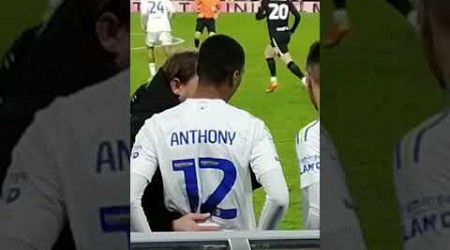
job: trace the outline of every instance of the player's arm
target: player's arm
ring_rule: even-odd
[[[204,14],[203,16],[202,9],[202,4],[203,6],[202,0],[195,0],[196,8],[196,10],[198,18],[203,18]]]
[[[295,32],[299,25],[301,20],[301,17],[299,12],[296,8],[291,0],[287,0],[288,6],[289,6],[289,10],[292,14],[294,17],[294,22],[292,27],[290,31],[292,32],[290,33],[295,33]]]
[[[303,205],[302,209],[304,217],[303,225],[303,229],[316,230],[320,229],[320,177],[317,173],[317,175],[310,175],[308,180],[305,180],[305,183],[301,182],[300,184],[303,202],[302,200]],[[300,169],[302,169],[302,166],[311,164],[315,166],[320,163],[320,150],[317,146],[319,145],[313,145],[313,138],[308,139],[304,138],[305,134],[305,129],[303,129],[298,135],[296,139],[296,150]]]
[[[154,146],[155,134],[154,118],[150,118],[145,124],[138,133],[132,150],[130,162],[130,213],[131,231],[138,232],[151,232],[150,226],[148,224],[142,205],[142,198],[145,189],[152,179],[157,169],[158,162],[156,156],[156,151]]]
[[[11,164],[3,184],[0,205],[0,245],[2,249],[51,249],[65,223],[65,211],[63,203],[62,190],[60,183],[60,170],[56,162],[55,152],[60,152],[61,148],[58,143],[62,141],[59,137],[62,133],[60,129],[61,121],[56,121],[54,117],[60,117],[47,110],[37,116],[34,122],[27,130],[14,150]]]
[[[279,224],[284,217],[286,211],[289,203],[289,193],[282,169],[271,134],[265,126],[263,122],[258,121],[255,134],[254,142],[254,146],[252,150],[250,163],[252,171],[254,172],[258,181],[263,187],[267,194],[265,203],[259,221],[258,228],[262,230],[273,230],[277,229]]]
[[[261,20],[265,18],[266,18],[267,14],[266,11],[268,4],[268,0],[262,0],[261,2],[261,6],[259,7],[257,12],[256,15],[256,20]]]
[[[166,2],[166,10],[167,8],[169,18],[171,19],[175,13],[175,8],[171,1],[169,0],[164,1]]]
[[[217,0],[214,6],[213,6],[214,18],[217,19],[220,13],[221,6],[220,1],[221,0]]]
[[[141,1],[140,9],[141,13],[141,26],[144,31],[146,31],[146,27],[148,22],[148,4],[147,0],[142,0],[144,1]]]

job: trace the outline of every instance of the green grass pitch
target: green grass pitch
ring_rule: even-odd
[[[268,43],[268,38],[265,21],[257,22],[253,14],[222,14],[217,22],[217,33],[230,35],[240,42],[246,51],[246,71],[240,88],[232,100],[231,104],[248,111],[263,120],[272,132],[289,187],[290,193],[290,207],[280,229],[300,229],[301,221],[299,174],[295,150],[295,135],[303,127],[316,118],[316,114],[300,81],[288,71],[284,64],[277,62],[277,72],[280,85],[276,92],[269,94],[264,93],[269,80],[269,74],[263,54],[265,47]],[[138,48],[145,47],[144,36],[141,29],[138,15],[133,15],[131,25],[131,93],[149,78],[146,50]],[[320,18],[318,14],[303,14],[301,23],[290,44],[291,55],[303,71],[309,46],[315,41],[319,39],[319,24]],[[172,21],[173,35],[184,39],[185,43],[178,47],[193,47],[193,37],[195,25],[195,16],[191,14],[177,14]],[[254,199],[256,213],[259,214],[265,199],[264,190],[255,192]],[[160,65],[165,60],[164,55],[160,49],[157,53],[157,60]]]
[[[347,39],[335,49],[322,50],[322,62],[321,121],[326,126],[338,149],[347,177],[347,181],[355,202],[368,249],[373,250],[400,249],[400,225],[393,184],[392,154],[395,143],[410,129],[442,108],[442,97],[436,81],[430,71],[416,33],[412,30],[401,15],[384,1],[376,0],[349,0],[348,11],[352,26],[352,30]],[[330,25],[332,5],[330,1],[322,1],[321,12],[321,35],[325,32]],[[321,192],[326,192],[326,184],[322,183]]]

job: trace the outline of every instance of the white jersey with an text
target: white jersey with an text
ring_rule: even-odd
[[[192,212],[211,212],[211,222],[219,224],[223,229],[234,230],[252,230],[257,229],[254,215],[251,178],[250,171],[254,172],[259,181],[261,176],[282,174],[282,170],[271,135],[263,122],[246,112],[231,106],[219,99],[189,99],[176,107],[154,116],[147,121],[136,137],[136,141],[133,147],[131,163],[131,174],[137,174],[151,181],[155,171],[159,167],[163,179],[165,194],[165,204],[168,209],[186,214]],[[270,189],[279,186],[288,193],[284,177],[276,183],[272,183]],[[283,216],[284,212],[280,210],[276,213]]]
[[[315,120],[303,128],[296,136],[296,149],[300,172],[300,185],[302,197],[302,217],[303,229],[312,230],[320,230],[320,120]]]
[[[3,198],[0,204],[0,243],[3,237],[26,244],[34,249],[51,249],[64,226],[69,223],[77,249],[95,250],[128,249],[129,215],[129,120],[124,118],[129,112],[129,99],[127,95],[129,86],[129,72],[125,71],[105,81],[69,97],[58,99],[48,108],[38,113],[34,122],[28,129],[13,152],[13,159],[3,187]]]
[[[342,168],[337,150],[326,130],[322,126],[320,130],[321,142],[321,164],[323,167],[321,170],[321,207],[326,209],[326,213],[321,213],[321,220],[320,224],[321,238],[326,239],[321,244],[321,249],[347,249],[362,250],[366,249],[362,233],[351,195],[348,190],[345,174]]]
[[[170,15],[175,12],[174,6],[172,4],[170,0],[141,0],[141,15],[146,21],[145,25],[147,33],[171,32]]]
[[[301,181],[300,179],[300,187],[305,188],[311,185],[320,181],[320,121],[316,120],[303,128],[298,134],[296,140],[296,148],[297,156],[299,164]]]
[[[449,249],[450,245],[450,117],[448,109],[421,124],[406,135],[397,145],[393,164],[395,183],[402,224],[403,246],[405,250],[426,250],[430,249],[443,250]]]

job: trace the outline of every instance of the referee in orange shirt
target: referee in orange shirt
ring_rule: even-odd
[[[195,0],[197,8],[197,19],[195,33],[194,37],[195,47],[199,49],[200,43],[200,37],[206,27],[208,32],[208,36],[212,36],[216,33],[216,29],[215,20],[217,19],[220,9],[220,0]]]

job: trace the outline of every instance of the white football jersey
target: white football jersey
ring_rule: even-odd
[[[129,71],[125,71],[104,82],[88,88],[72,96],[58,99],[48,108],[38,113],[34,122],[28,129],[13,152],[13,161],[8,171],[3,190],[3,198],[0,204],[0,237],[5,237],[28,244],[37,249],[51,249],[64,225],[69,223],[77,249],[128,249],[129,239],[129,128],[129,120],[124,118],[124,114],[129,114],[129,98],[126,94],[129,90]]]
[[[274,171],[282,171],[271,135],[261,120],[218,99],[189,99],[176,107],[154,116],[147,121],[136,137],[136,141],[132,149],[131,173],[143,176],[150,181],[158,166],[162,175],[165,193],[165,204],[168,209],[186,214],[192,212],[211,212],[211,221],[220,225],[223,229],[234,230],[252,230],[257,229],[254,215],[251,178],[250,171],[254,172],[257,178],[262,175]],[[281,182],[275,185],[286,185],[283,178]]]
[[[170,0],[141,0],[141,15],[147,19],[146,28],[148,33],[165,32],[171,32],[171,26],[169,18],[171,13],[175,12],[174,6],[172,4]]]
[[[330,137],[325,129],[321,126],[321,164],[323,167],[321,171],[321,207],[327,209],[326,213],[321,213],[321,223],[320,227],[321,233],[321,238],[326,240],[321,241],[321,248],[326,249],[349,249],[362,250],[366,249],[360,227],[359,221],[356,214],[352,199],[348,190],[345,175],[341,165],[337,151]]]
[[[440,250],[449,249],[450,243],[450,123],[450,110],[446,110],[421,124],[406,135],[397,145],[393,164],[395,183],[402,224],[404,250],[418,250],[435,249]]]
[[[298,134],[296,140],[296,148],[297,156],[299,164],[301,181],[300,179],[300,187],[304,188],[309,186],[320,181],[320,121],[316,120],[303,128]]]

